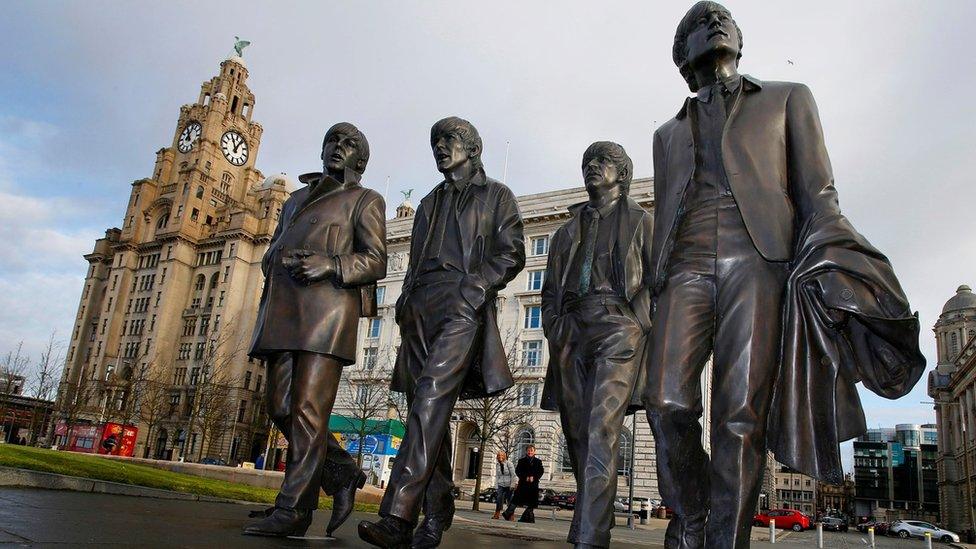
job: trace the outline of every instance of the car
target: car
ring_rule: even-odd
[[[576,492],[567,491],[569,492],[564,492],[558,493],[553,497],[553,506],[563,509],[574,509],[576,500]]]
[[[825,530],[844,532],[848,531],[848,525],[846,521],[840,518],[836,517],[824,517],[821,521]]]
[[[480,492],[478,499],[481,501],[488,502],[492,503],[496,501],[497,497],[497,491],[495,487],[490,487]]]
[[[548,489],[541,489],[539,492],[539,506],[556,506],[555,502],[558,494],[555,490],[546,488]]]
[[[947,543],[958,543],[960,539],[959,535],[953,532],[939,528],[928,522],[916,520],[899,520],[891,523],[889,530],[890,534],[899,536],[901,538],[906,539],[913,537],[924,538],[927,533],[931,535],[932,539]]]
[[[613,501],[614,508],[614,512],[619,513],[626,513],[628,510],[629,502],[627,497],[619,497]],[[634,497],[633,508],[633,515],[640,518],[647,518],[648,508],[643,509],[642,511],[638,499],[647,499],[643,498]]]
[[[199,463],[203,465],[211,465],[226,466],[229,464],[221,458],[217,457],[206,457],[201,459]]]
[[[777,528],[790,529],[797,532],[812,528],[812,521],[805,515],[799,511],[787,509],[773,509],[763,513],[755,514],[753,522],[754,526],[768,527],[772,519],[775,520],[775,524]]]
[[[869,529],[873,528],[876,535],[887,535],[889,526],[889,523],[885,522],[871,520],[857,525],[857,530],[863,533],[867,533]]]

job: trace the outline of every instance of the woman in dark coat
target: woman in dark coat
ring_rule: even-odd
[[[544,468],[541,460],[535,457],[535,447],[531,445],[526,448],[526,456],[520,459],[516,466],[516,474],[518,481],[513,498],[503,517],[510,521],[514,520],[514,512],[518,506],[527,507],[518,521],[522,522],[534,523],[534,509],[538,506],[539,494],[539,481],[544,472]]]

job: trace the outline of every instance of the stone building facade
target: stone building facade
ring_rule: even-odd
[[[817,483],[815,479],[780,464],[776,463],[773,475],[773,483],[776,494],[777,508],[796,510],[808,515],[813,516],[816,510],[817,496]]]
[[[263,371],[259,363],[247,360],[246,355],[262,285],[261,259],[275,228],[280,208],[291,190],[285,177],[264,178],[255,165],[263,129],[252,117],[256,98],[247,85],[248,69],[243,59],[234,55],[220,63],[218,74],[201,85],[197,101],[180,107],[172,142],[157,151],[152,176],[133,181],[121,228],[110,228],[85,257],[89,265],[72,333],[58,399],[59,420],[74,422],[124,421],[140,427],[135,455],[196,460],[210,455],[231,461],[250,459],[266,436],[261,400]],[[199,420],[205,416],[203,388],[209,380],[222,395],[219,405],[227,410],[220,424],[202,428]],[[161,417],[150,427],[136,410],[158,406]],[[166,385],[165,404],[150,401],[150,386]]]
[[[526,268],[497,296],[498,322],[517,380],[515,390],[520,406],[529,414],[513,431],[510,446],[515,459],[523,455],[525,446],[533,444],[546,469],[542,487],[558,490],[574,490],[575,486],[557,413],[542,411],[539,406],[549,353],[541,325],[541,290],[550,240],[555,231],[569,219],[568,206],[587,200],[586,190],[582,187],[527,195],[518,198],[524,225],[527,253]],[[355,394],[364,369],[386,370],[392,367],[400,339],[394,319],[394,305],[400,293],[407,264],[414,209],[408,200],[397,209],[396,217],[387,223],[389,262],[388,277],[379,283],[381,297],[378,318],[361,320],[358,364],[347,368],[345,390],[349,396]],[[658,499],[653,439],[645,415],[638,413],[635,430],[632,417],[627,417],[621,443],[622,458],[618,468],[621,474],[633,470],[635,495]],[[476,435],[478,427],[458,412],[451,424],[455,483],[468,495],[474,490],[480,444]],[[634,180],[630,195],[649,212],[654,210],[652,179]],[[486,446],[482,467],[482,487],[494,486],[493,464],[498,445],[492,442]],[[621,475],[617,493],[622,496],[627,494],[630,474]],[[351,413],[341,403],[351,400],[340,395],[335,414]],[[635,457],[631,468],[630,449],[635,444]]]
[[[976,296],[968,285],[958,287],[956,294],[947,301],[938,320],[933,328],[937,343],[937,366],[928,376],[928,394],[934,401],[938,434],[938,454],[936,460],[941,520],[946,527],[956,531],[976,531],[976,518],[974,514],[974,487],[976,481],[976,361]]]

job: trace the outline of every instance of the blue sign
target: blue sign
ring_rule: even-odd
[[[394,436],[387,434],[379,434],[375,435],[364,435],[363,454],[396,455],[397,450],[394,446]],[[350,454],[359,454],[360,441],[357,439],[352,439],[348,441],[346,449]]]

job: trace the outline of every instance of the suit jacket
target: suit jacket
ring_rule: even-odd
[[[479,344],[480,350],[469,370],[460,398],[464,399],[484,397],[498,393],[514,385],[496,319],[495,294],[521,271],[525,263],[525,250],[522,220],[514,194],[503,184],[484,176],[483,171],[469,183],[456,212],[464,256],[461,261],[465,275],[461,287],[462,297],[483,315],[483,328]],[[411,298],[411,291],[415,285],[432,219],[434,208],[440,193],[448,183],[442,182],[420,202],[414,220],[409,261],[401,295],[396,304],[396,317],[399,321],[404,302]],[[399,353],[390,387],[395,391],[405,392],[409,386],[410,359],[406,353]]]
[[[551,241],[542,293],[542,319],[544,331],[550,348],[550,356],[541,403],[542,409],[558,411],[558,397],[555,377],[566,343],[561,340],[559,317],[563,314],[565,284],[574,258],[581,244],[582,234],[581,212],[586,202],[569,207],[573,217],[555,232]],[[653,217],[630,197],[623,197],[618,204],[619,211],[614,260],[617,278],[624,282],[624,296],[645,334],[650,330],[650,290],[652,286],[651,254]],[[645,368],[639,368],[639,378],[635,384],[631,409],[642,408],[641,397],[646,377]],[[616,255],[625,250],[622,260]]]
[[[387,267],[385,205],[382,197],[375,191],[361,187],[355,178],[343,185],[329,178],[318,185],[330,186],[306,204],[310,191],[310,186],[295,191],[283,206],[278,225],[261,265],[266,278],[249,356],[259,357],[283,351],[304,351],[332,355],[345,364],[355,363],[357,334],[362,302],[359,286],[373,283],[385,277]],[[336,259],[339,271],[336,277],[307,285],[292,278],[281,262],[283,252],[300,248],[309,249]]]
[[[518,505],[534,508],[538,506],[539,496],[539,486],[541,477],[544,473],[544,467],[542,461],[536,457],[523,456],[518,462],[516,466],[516,474],[518,478],[518,483],[513,498],[513,502]],[[530,482],[526,479],[530,476],[534,479]]]
[[[744,74],[723,132],[722,156],[729,185],[749,234],[758,252],[769,261],[791,261],[794,256],[797,229],[812,215],[818,212],[839,212],[831,167],[825,146],[817,108],[811,92],[805,85],[785,82],[765,82]],[[696,166],[690,111],[696,106],[690,97],[676,117],[663,124],[655,133],[653,146],[655,198],[655,224],[652,263],[654,267],[655,293],[659,292],[665,281],[667,261],[673,245],[679,209]]]

